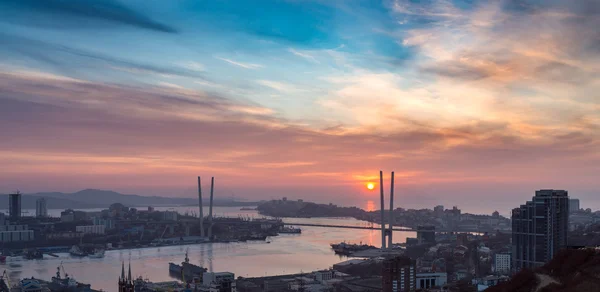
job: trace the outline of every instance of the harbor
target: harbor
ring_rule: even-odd
[[[180,263],[185,260],[185,254],[187,250],[190,263],[206,268],[210,272],[228,271],[243,277],[257,277],[272,276],[325,269],[348,258],[344,256],[336,255],[329,244],[341,241],[363,243],[376,246],[379,242],[380,235],[377,231],[312,227],[303,227],[301,234],[284,234],[267,238],[263,241],[256,241],[221,243],[210,243],[164,246],[151,246],[142,248],[106,250],[104,258],[77,257],[69,254],[68,249],[63,252],[55,252],[58,258],[44,253],[43,259],[28,260],[20,256],[8,257],[5,262],[0,262],[0,269],[5,270],[13,283],[25,278],[32,278],[49,280],[55,275],[56,267],[62,263],[67,272],[78,280],[91,285],[93,290],[116,291],[116,282],[120,275],[122,262],[131,263],[134,278],[141,277],[155,283],[179,281],[169,273],[169,263]],[[360,225],[365,223],[351,218],[309,218],[302,221],[318,224],[337,224]],[[227,213],[233,215],[239,212],[239,208],[215,207],[216,214]],[[407,237],[415,237],[415,232],[394,232],[395,239],[401,241]],[[257,211],[243,211],[245,215],[259,217]],[[256,269],[256,262],[261,262],[261,269]],[[184,206],[180,211],[185,212]]]

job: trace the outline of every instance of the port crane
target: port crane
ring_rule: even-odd
[[[4,281],[3,284],[5,285],[1,285],[0,288],[0,292],[10,292],[11,287],[12,287],[10,283],[10,279],[8,275],[6,270],[5,269],[0,280]]]

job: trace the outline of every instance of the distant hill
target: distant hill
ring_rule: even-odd
[[[45,192],[30,194],[23,194],[22,199],[22,209],[34,209],[36,200],[41,197],[46,198],[48,209],[62,209],[71,208],[75,209],[90,208],[106,208],[113,203],[120,203],[126,206],[131,207],[160,206],[187,205],[198,205],[198,198],[176,198],[152,196],[146,196],[122,194],[117,192],[104,190],[88,189],[73,193]],[[214,206],[236,206],[252,204],[251,202],[237,202],[230,199],[220,199],[214,198]],[[0,195],[0,209],[8,209],[8,194]],[[203,198],[203,202],[208,204],[208,199]]]

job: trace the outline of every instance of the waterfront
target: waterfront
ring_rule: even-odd
[[[330,267],[334,264],[346,259],[334,254],[329,245],[330,243],[344,241],[356,243],[362,242],[368,244],[379,246],[381,238],[380,232],[373,230],[339,229],[316,227],[302,227],[302,234],[286,234],[266,239],[272,243],[260,242],[234,243],[214,243],[180,246],[156,247],[137,249],[107,251],[104,258],[99,259],[83,258],[75,258],[65,253],[58,253],[59,257],[55,258],[45,255],[43,260],[25,260],[20,257],[12,257],[7,259],[6,263],[1,263],[0,268],[8,270],[12,282],[19,278],[30,277],[49,279],[55,274],[57,267],[62,261],[66,271],[80,281],[92,284],[93,288],[114,292],[122,261],[128,262],[130,258],[134,276],[141,276],[152,281],[164,281],[171,280],[168,273],[168,262],[183,262],[185,250],[189,248],[189,256],[192,263],[200,264],[213,271],[230,271],[239,276],[259,276],[306,272]],[[285,218],[289,222],[341,225],[352,225],[369,226],[370,223],[349,218]],[[253,210],[240,211],[238,207],[215,207],[214,211],[216,215],[235,217],[240,216],[257,218],[262,217]],[[415,237],[414,232],[394,232],[394,242],[404,242],[407,237]],[[198,210],[192,207],[184,207],[168,208],[181,212]]]

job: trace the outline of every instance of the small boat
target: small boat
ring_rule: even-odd
[[[89,254],[89,257],[92,258],[103,258],[105,254],[105,250],[103,249],[99,249],[95,250],[92,254]]]
[[[288,227],[281,227],[278,233],[285,234],[301,234],[301,230],[300,228]]]
[[[79,248],[79,246],[75,245],[70,249],[69,253],[73,256],[75,256],[82,257],[87,255],[84,251]]]
[[[24,253],[23,257],[30,260],[33,259],[43,259],[43,253],[40,251],[36,249],[32,249],[34,250],[26,250]]]

